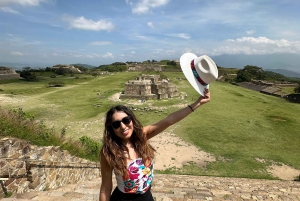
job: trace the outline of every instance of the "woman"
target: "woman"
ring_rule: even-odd
[[[208,89],[205,89],[204,96],[200,96],[198,100],[184,108],[172,113],[168,116],[157,123],[143,127],[131,110],[124,106],[120,105],[112,108],[107,112],[106,117],[104,135],[103,139],[104,143],[100,153],[101,163],[102,182],[99,195],[100,201],[110,201],[133,200],[153,201],[154,200],[150,191],[153,177],[154,150],[148,142],[148,140],[184,118],[200,106],[210,101],[210,93]],[[111,195],[113,185],[112,180],[113,170],[115,174],[117,182],[117,186]]]

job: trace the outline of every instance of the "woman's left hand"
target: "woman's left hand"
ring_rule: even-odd
[[[204,92],[204,96],[200,96],[198,100],[199,100],[200,105],[202,105],[209,102],[210,100],[210,91],[207,89],[205,89]]]

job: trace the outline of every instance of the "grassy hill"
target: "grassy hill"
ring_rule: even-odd
[[[282,163],[300,169],[299,155],[300,151],[300,138],[299,134],[300,126],[300,104],[294,104],[282,99],[239,87],[223,82],[215,82],[210,84],[211,96],[211,102],[200,108],[175,126],[170,127],[175,134],[192,143],[200,149],[213,154],[219,159],[215,162],[209,163],[205,170],[198,167],[194,164],[187,165],[182,169],[169,169],[164,172],[187,174],[258,178],[271,178],[265,168],[273,162]],[[105,112],[113,105],[118,104],[133,105],[138,103],[138,107],[150,107],[158,109],[148,114],[139,111],[135,113],[144,125],[153,123],[179,108],[184,107],[196,99],[198,95],[184,78],[183,74],[179,72],[169,72],[165,73],[186,97],[183,101],[178,97],[168,100],[153,100],[142,103],[137,101],[112,99],[113,96],[124,90],[124,84],[127,80],[135,78],[139,73],[127,72],[125,73],[117,73],[95,77],[88,75],[80,75],[75,77],[65,76],[57,76],[56,78],[42,77],[39,82],[26,82],[18,80],[1,81],[0,104],[2,109],[13,109],[21,108],[28,113],[33,114],[36,120],[42,120],[49,128],[53,128],[59,132],[64,129],[66,138],[73,139],[78,139],[83,136],[88,136],[97,141],[101,142]],[[63,82],[65,87],[53,88],[46,88],[47,84],[53,80]],[[266,163],[258,162],[262,158]]]

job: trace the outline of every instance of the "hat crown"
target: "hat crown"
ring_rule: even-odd
[[[194,65],[197,72],[199,76],[204,82],[208,84],[212,82],[218,78],[218,72],[217,67],[213,60],[209,57],[205,55],[204,55],[194,59]]]

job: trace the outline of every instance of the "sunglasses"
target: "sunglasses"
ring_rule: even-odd
[[[130,123],[132,120],[131,116],[127,116],[125,117],[120,121],[115,121],[111,123],[111,124],[114,129],[118,129],[121,125],[121,121],[123,124],[127,124],[126,125]]]

